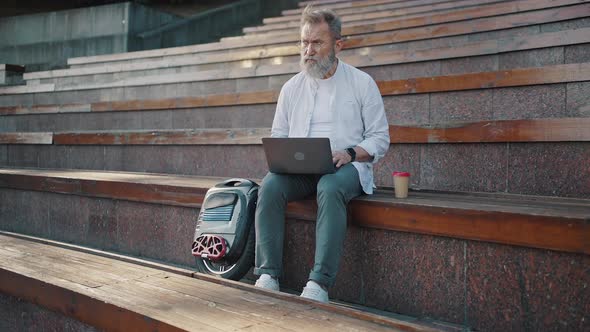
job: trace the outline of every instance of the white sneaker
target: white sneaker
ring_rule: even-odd
[[[262,274],[258,279],[255,284],[255,287],[263,288],[268,290],[279,291],[279,283],[277,279],[273,278],[268,274]]]
[[[309,280],[303,290],[300,296],[309,299],[324,303],[328,303],[329,301],[328,292],[322,288],[319,284],[312,280]]]

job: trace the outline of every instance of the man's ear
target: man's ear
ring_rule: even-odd
[[[341,51],[344,46],[344,40],[342,39],[338,39],[337,41],[336,39],[334,50],[335,48],[335,53],[337,53]]]

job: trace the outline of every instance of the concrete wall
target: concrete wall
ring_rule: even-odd
[[[196,44],[215,41],[224,36],[241,34],[241,27],[260,24],[263,17],[279,15],[281,10],[296,7],[297,0],[244,0],[222,7],[185,19],[130,2],[47,13],[9,17],[0,19],[0,63],[6,63],[26,65],[28,72],[66,67],[67,58],[127,52],[140,50]]]
[[[0,63],[22,64],[28,66],[27,71],[51,69],[65,66],[67,58],[72,57],[124,52],[128,51],[128,35],[154,28],[175,20],[176,16],[164,13],[136,4],[128,2],[101,6],[39,14],[9,17],[0,19]]]
[[[296,7],[298,0],[281,0],[277,1],[265,0],[243,0],[235,3],[220,7],[186,19],[171,23],[163,27],[142,33],[130,38],[130,50],[140,50],[162,48],[212,42],[218,40],[222,37],[242,34],[242,27],[259,25],[264,17],[278,16],[283,9]]]

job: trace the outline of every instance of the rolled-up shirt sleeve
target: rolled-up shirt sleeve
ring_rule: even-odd
[[[286,90],[284,85],[279,94],[277,105],[273,122],[271,130],[271,137],[288,137],[289,133],[288,108],[288,98]]]
[[[374,80],[369,79],[365,93],[363,95],[363,99],[361,113],[364,125],[364,139],[358,145],[368,152],[373,158],[371,163],[375,163],[383,157],[387,151],[390,143],[389,128],[388,122],[385,114],[383,100],[380,92]]]

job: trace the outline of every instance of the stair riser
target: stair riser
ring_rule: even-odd
[[[101,101],[138,100],[153,99],[155,95],[159,98],[168,98],[255,91],[270,90],[278,90],[294,73],[288,74],[209,81],[205,81],[110,88],[51,92],[43,92],[32,94],[0,95],[0,106],[88,103]],[[473,72],[490,71],[519,68],[537,67],[567,63],[589,62],[590,44],[581,44],[562,47],[554,47],[472,57],[436,60],[413,63],[406,63],[366,67],[359,67],[371,75],[376,81],[447,75]]]
[[[573,26],[578,28],[590,26],[590,19],[584,18],[573,20],[494,31],[464,35],[383,45],[345,50],[341,53],[341,57],[346,61],[346,57],[351,55],[364,54],[368,51],[372,54],[376,54],[382,51],[421,49],[458,46],[479,41],[511,37],[519,35],[534,35],[540,32],[557,31],[569,29]],[[237,61],[179,66],[180,67],[159,68],[131,71],[121,71],[113,73],[47,78],[32,80],[28,83],[42,84],[55,83],[57,89],[75,84],[94,83],[101,83],[114,81],[127,78],[155,75],[168,75],[193,71],[216,70],[222,69],[227,70],[243,68],[247,66],[255,67],[261,65],[275,64],[276,58],[266,58],[259,60],[255,59],[244,61]],[[199,59],[199,55],[178,55],[165,57],[167,65],[188,61],[192,58]],[[137,59],[110,63],[118,66],[122,64],[136,65],[146,63],[144,59]],[[299,61],[299,55],[281,56],[281,64]]]
[[[376,186],[392,187],[391,171],[402,170],[412,172],[411,188],[459,191],[505,192],[522,194],[590,198],[590,188],[586,185],[590,179],[590,169],[580,168],[590,157],[590,142],[569,142],[565,143],[515,143],[461,144],[396,144],[391,146],[388,153],[377,165],[375,171]],[[205,176],[262,178],[268,172],[262,145],[156,146],[95,146],[80,146],[9,145],[6,152],[5,166],[16,167],[26,167],[131,171],[198,175]]]
[[[359,304],[417,317],[428,317],[465,325],[480,330],[520,330],[524,325],[534,330],[559,330],[566,324],[574,330],[585,330],[585,308],[590,280],[586,267],[590,265],[590,256],[426,235],[366,228],[350,225],[347,231],[337,282],[330,292],[330,298]],[[166,262],[194,268],[193,258],[188,250],[192,241],[194,223],[198,209],[40,192],[0,189],[0,229],[24,233]],[[301,289],[307,280],[313,261],[315,222],[287,218],[285,230],[285,244],[282,286],[295,290]]]

